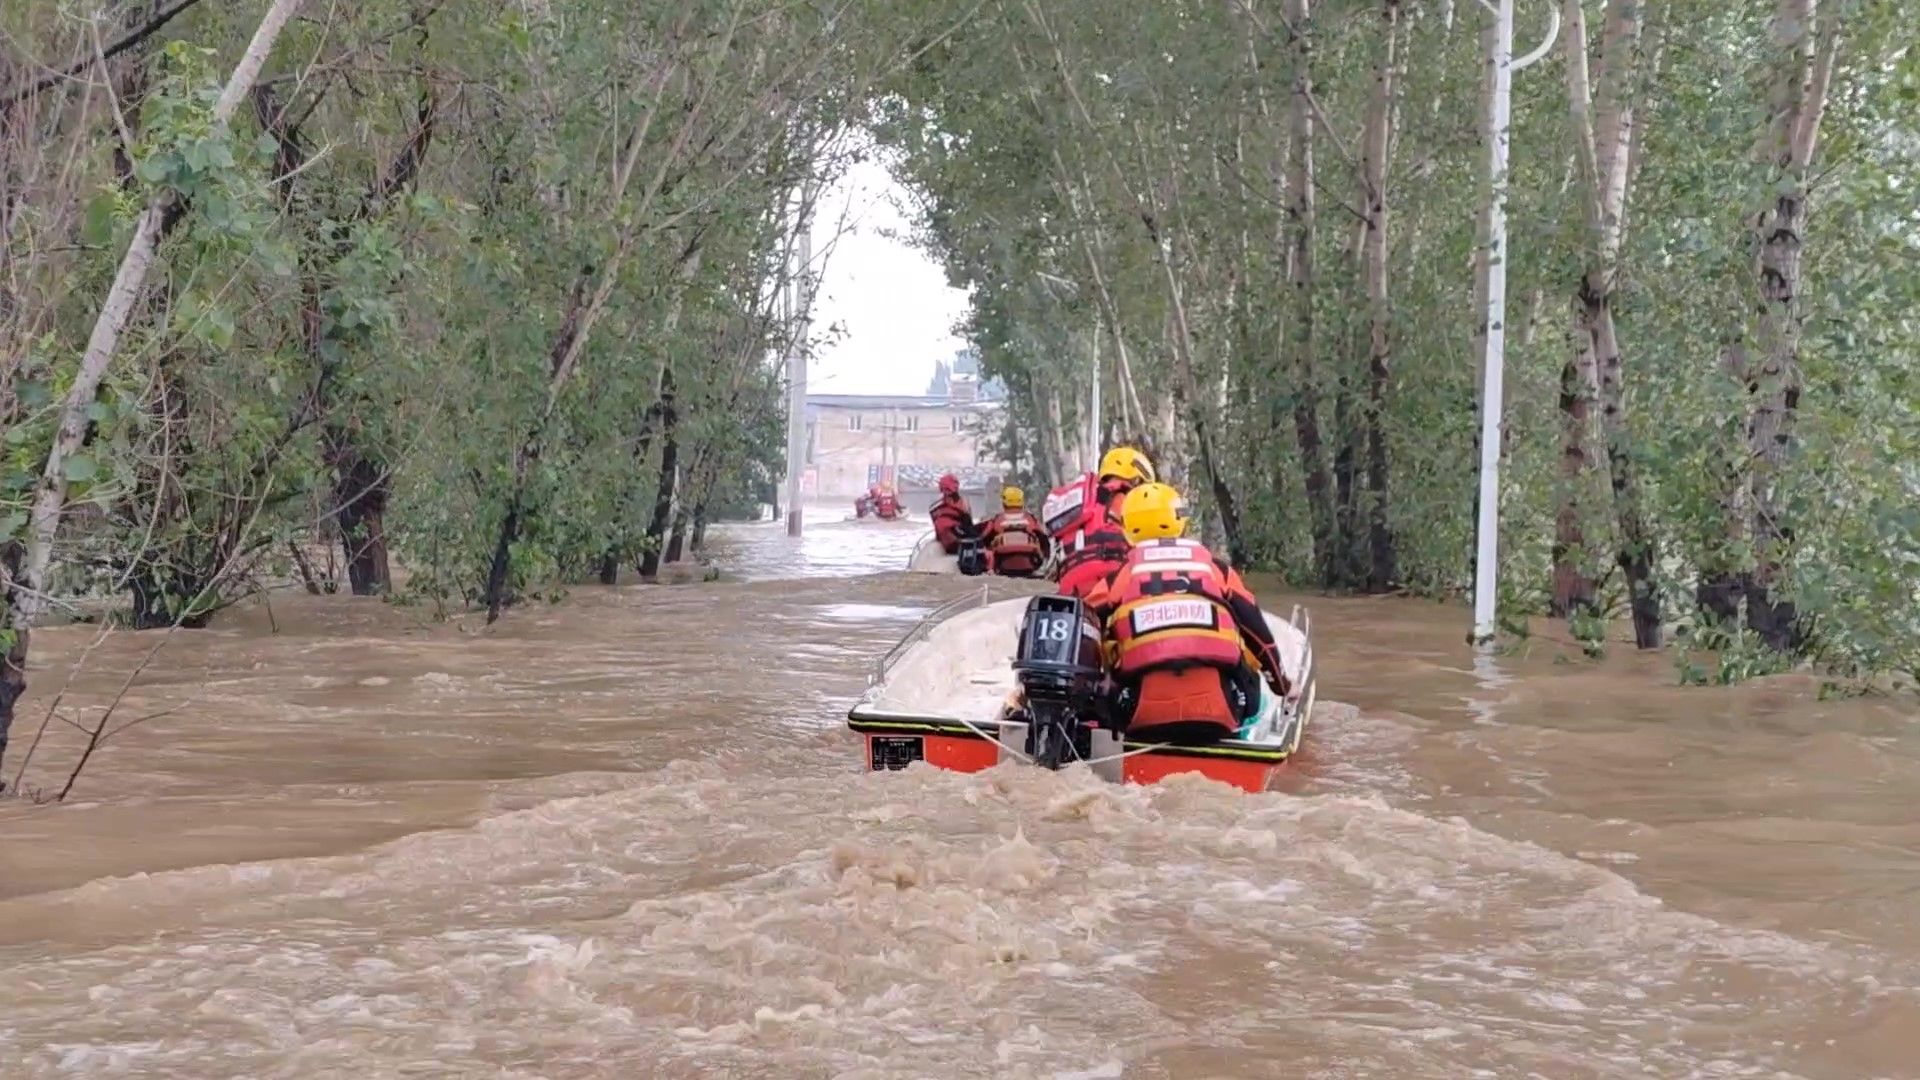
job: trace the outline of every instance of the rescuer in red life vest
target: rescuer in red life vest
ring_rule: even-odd
[[[1121,514],[1132,548],[1115,574],[1086,600],[1104,624],[1113,680],[1118,687],[1117,719],[1132,740],[1204,743],[1231,736],[1259,711],[1261,679],[1280,697],[1289,689],[1275,639],[1255,598],[1235,571],[1198,542],[1185,539],[1185,503],[1171,486],[1150,482],[1134,489],[1125,498]]]
[[[898,500],[890,486],[876,484],[870,490],[867,498],[872,511],[880,520],[891,521],[898,519],[901,515],[901,508]]]
[[[959,481],[955,475],[949,473],[942,476],[938,483],[941,498],[928,510],[937,541],[946,554],[956,554],[962,539],[972,534],[975,528],[969,504],[960,493]]]
[[[1024,492],[1016,487],[1008,486],[1002,492],[1002,513],[987,522],[982,532],[982,539],[988,555],[990,573],[1012,577],[1033,577],[1046,560],[1047,541],[1039,520],[1024,508]]]
[[[1112,574],[1127,556],[1130,547],[1120,522],[1120,500],[1136,486],[1155,480],[1154,468],[1148,457],[1130,446],[1113,447],[1103,456],[1097,473],[1085,473],[1071,483],[1053,490],[1042,505],[1041,520],[1061,555],[1057,576],[1060,594],[1084,598],[1089,591]]]

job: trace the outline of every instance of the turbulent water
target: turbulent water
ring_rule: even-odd
[[[776,526],[735,526],[721,539],[732,581],[676,587],[580,588],[558,606],[518,609],[491,630],[350,598],[281,598],[165,644],[116,714],[146,720],[107,742],[63,807],[0,804],[0,1076],[501,1077],[1843,1077],[1920,1075],[1920,735],[1890,704],[1819,701],[1812,684],[1788,678],[1733,690],[1679,690],[1662,658],[1564,662],[1555,644],[1476,663],[1458,610],[1401,600],[1314,601],[1323,704],[1281,791],[1252,797],[1198,780],[1138,789],[1038,771],[864,773],[842,717],[877,657],[925,611],[977,584],[901,572],[917,528],[822,521],[797,543]],[[159,639],[117,634],[91,650],[59,708],[83,722],[116,694]],[[84,627],[46,632],[7,775],[94,636]],[[82,739],[56,719],[37,752],[27,783],[59,786]]]

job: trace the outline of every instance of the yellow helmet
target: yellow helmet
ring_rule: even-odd
[[[1154,482],[1156,478],[1153,464],[1143,453],[1129,446],[1118,446],[1108,451],[1101,460],[1098,472],[1099,479],[1113,477],[1132,481],[1137,484]]]
[[[1017,510],[1024,508],[1024,493],[1019,487],[1008,486],[1003,489],[1001,496],[1001,502],[1004,509]]]
[[[1130,542],[1137,544],[1154,539],[1180,538],[1185,534],[1187,519],[1187,503],[1172,486],[1150,481],[1128,491],[1121,508],[1124,529]]]

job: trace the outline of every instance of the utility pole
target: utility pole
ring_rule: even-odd
[[[801,482],[805,466],[808,441],[806,429],[806,392],[808,372],[807,341],[810,329],[812,294],[810,271],[811,257],[811,215],[804,212],[812,201],[803,202],[803,218],[799,227],[797,240],[798,268],[789,277],[786,301],[790,337],[785,370],[789,389],[786,467],[787,532],[790,537],[801,537],[803,530]]]
[[[1086,465],[1087,471],[1098,471],[1101,452],[1101,411],[1102,371],[1098,326],[1097,322],[1092,340],[1092,358],[1090,411],[1087,436],[1087,453],[1091,456]]]
[[[1473,643],[1484,646],[1495,637],[1499,504],[1499,468],[1501,451],[1507,250],[1506,217],[1511,129],[1511,75],[1537,62],[1552,48],[1560,28],[1558,8],[1549,7],[1553,22],[1546,40],[1537,50],[1516,61],[1512,56],[1514,0],[1478,0],[1495,18],[1489,161],[1489,218],[1488,284],[1484,316],[1486,325],[1480,444],[1480,463]]]

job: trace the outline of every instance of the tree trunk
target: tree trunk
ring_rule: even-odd
[[[1746,589],[1748,627],[1772,648],[1786,653],[1801,643],[1795,604],[1774,594],[1784,575],[1783,558],[1792,541],[1792,528],[1781,504],[1779,474],[1790,451],[1802,387],[1798,361],[1800,275],[1806,207],[1803,191],[1782,191],[1761,224],[1760,315],[1762,340],[1768,344],[1748,388],[1751,402],[1746,439],[1753,464],[1749,505],[1754,564]]]
[[[1353,399],[1351,380],[1344,375],[1339,378],[1335,393],[1334,414],[1335,446],[1333,468],[1336,491],[1336,538],[1335,547],[1336,585],[1349,588],[1358,586],[1365,577],[1359,554],[1358,514],[1359,481],[1355,449],[1360,436],[1352,423]]]
[[[1553,594],[1550,611],[1554,616],[1565,618],[1582,611],[1595,612],[1597,584],[1588,570],[1583,499],[1588,490],[1589,442],[1593,425],[1592,408],[1597,392],[1593,313],[1585,303],[1575,303],[1569,337],[1569,356],[1562,368],[1559,404],[1562,427],[1561,485],[1552,552]]]
[[[1374,72],[1374,89],[1367,120],[1362,159],[1365,229],[1362,252],[1368,311],[1368,365],[1366,435],[1366,470],[1369,493],[1367,589],[1385,592],[1398,582],[1395,543],[1390,527],[1391,500],[1389,460],[1385,436],[1385,408],[1391,371],[1392,351],[1389,329],[1391,306],[1388,284],[1389,254],[1387,184],[1390,147],[1392,141],[1399,26],[1399,0],[1382,0],[1379,11],[1383,41]]]
[[[683,561],[686,538],[690,525],[690,511],[682,511],[674,515],[674,521],[665,550],[664,561],[669,565]]]
[[[661,421],[662,456],[652,516],[645,534],[639,572],[644,579],[657,576],[665,546],[666,534],[671,519],[678,473],[679,445],[677,427],[677,406],[673,373],[669,366],[662,374]]]
[[[1069,458],[1064,439],[1064,422],[1059,395],[1049,386],[1043,386],[1036,380],[1043,415],[1040,433],[1047,460],[1049,479],[1053,482],[1060,482],[1076,473]]]
[[[390,571],[384,524],[389,482],[383,469],[360,453],[350,436],[331,425],[325,434],[326,455],[336,475],[333,493],[335,516],[353,596],[383,595],[390,587]]]
[[[1727,628],[1738,626],[1750,576],[1742,567],[1743,553],[1749,550],[1747,539],[1747,465],[1743,454],[1739,460],[1725,459],[1720,463],[1717,500],[1722,534],[1720,548],[1703,553],[1700,574],[1695,591],[1695,601],[1700,610]],[[1735,384],[1745,386],[1748,380],[1745,343],[1735,340],[1725,344],[1719,359],[1724,372]]]
[[[1588,300],[1600,379],[1603,420],[1611,479],[1612,498],[1620,539],[1615,561],[1625,574],[1637,647],[1654,650],[1662,645],[1663,627],[1658,589],[1653,574],[1658,559],[1657,540],[1646,518],[1641,488],[1632,452],[1624,405],[1623,370],[1609,295],[1599,295]]]
[[[24,694],[27,686],[26,667],[31,632],[28,626],[0,628],[0,761],[4,760],[9,734],[18,701]],[[0,595],[12,597],[12,585],[21,569],[24,557],[24,546],[17,541],[0,541]],[[5,790],[5,781],[0,779],[0,793]]]
[[[526,480],[543,455],[547,421],[556,407],[559,395],[571,373],[574,359],[578,357],[578,339],[588,322],[588,291],[593,282],[594,268],[586,267],[575,277],[559,327],[550,348],[548,395],[543,411],[515,452],[509,496],[487,572],[481,597],[488,625],[496,621],[507,602],[512,546],[518,539],[525,519]]]
[[[638,494],[630,488],[622,491],[618,504],[617,519],[620,539],[610,545],[602,557],[599,574],[601,585],[614,585],[618,583],[619,568],[633,552],[625,543],[627,521]],[[633,452],[630,458],[633,474],[637,477],[644,469],[651,452],[652,442],[657,436],[663,402],[660,397],[665,369],[664,363],[654,386],[655,399],[643,413]],[[780,520],[776,498],[774,520]],[[676,309],[670,309],[669,317]]]
[[[1627,583],[1637,646],[1658,649],[1662,640],[1662,616],[1653,572],[1658,563],[1656,540],[1646,516],[1625,409],[1624,369],[1612,311],[1612,292],[1616,280],[1631,176],[1634,112],[1630,95],[1636,72],[1641,29],[1639,0],[1607,0],[1605,31],[1596,79],[1589,73],[1587,32],[1581,0],[1564,0],[1563,9],[1569,102],[1582,187],[1582,205],[1589,256],[1577,286],[1576,301],[1596,366],[1618,544],[1615,559]]]
[[[1337,575],[1336,510],[1320,425],[1315,353],[1315,279],[1316,209],[1314,179],[1311,59],[1306,27],[1310,0],[1288,0],[1286,11],[1294,72],[1289,108],[1289,132],[1286,176],[1285,253],[1287,277],[1292,294],[1287,330],[1290,371],[1294,379],[1292,417],[1311,529],[1316,576],[1322,585],[1333,585]]]
[[[1803,645],[1804,633],[1795,604],[1776,595],[1785,577],[1785,559],[1793,541],[1793,529],[1785,514],[1781,475],[1792,450],[1802,389],[1799,350],[1804,312],[1802,281],[1804,238],[1808,219],[1807,176],[1815,154],[1839,40],[1838,16],[1830,6],[1817,17],[1817,0],[1780,0],[1771,31],[1778,58],[1767,147],[1771,202],[1755,219],[1758,363],[1748,378],[1747,448],[1751,461],[1749,500],[1753,569],[1746,590],[1748,627],[1774,650],[1791,652]]]
[[[691,532],[689,543],[691,553],[698,557],[705,549],[708,520],[708,509],[706,501],[702,500],[696,504],[693,510]]]

